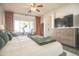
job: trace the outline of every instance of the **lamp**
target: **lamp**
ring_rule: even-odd
[[[4,31],[4,25],[0,25],[0,31]]]
[[[59,17],[62,19],[65,17],[63,16]]]
[[[32,12],[33,11],[36,11],[36,7],[31,7]]]

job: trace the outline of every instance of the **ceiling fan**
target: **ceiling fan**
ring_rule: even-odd
[[[42,4],[40,5],[35,4],[37,3],[32,3],[30,6],[30,10],[27,12],[32,13],[30,12],[35,11],[40,12],[39,8],[44,6]]]

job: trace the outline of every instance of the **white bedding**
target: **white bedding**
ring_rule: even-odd
[[[63,49],[61,44],[60,43],[56,41],[57,42],[54,42],[41,46],[36,43],[31,39],[26,36],[18,36],[20,37],[15,37],[11,40],[13,41],[9,41],[6,46],[2,49],[0,51],[0,55],[2,55],[6,56],[4,55],[9,56],[18,56],[16,55],[21,56],[57,56],[63,53]]]

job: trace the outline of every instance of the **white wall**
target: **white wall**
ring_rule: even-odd
[[[79,18],[78,14],[79,16],[79,4],[69,4],[67,5],[66,5],[62,7],[57,8],[55,11],[56,14],[55,15],[56,19],[57,17],[61,17],[71,14],[75,15],[74,16],[74,20],[73,18],[74,24],[75,27],[79,26],[79,19],[75,17],[78,16]]]
[[[14,14],[14,19],[19,20],[20,20],[24,21],[22,20],[27,21],[34,21],[35,19],[35,17],[22,15],[20,14]]]
[[[43,20],[44,18],[43,22],[44,20],[44,37],[50,36],[51,35],[52,25],[52,18],[51,13],[47,13],[49,14],[44,15]]]
[[[0,25],[4,25],[5,23],[4,11],[4,10],[0,5]]]
[[[60,17],[67,16],[65,15],[73,14],[74,15],[74,19],[73,22],[74,20],[74,25],[75,27],[79,26],[79,4],[69,4],[67,5],[66,5],[62,7],[60,7],[51,11],[47,14],[45,14],[43,18],[44,20],[44,36],[46,37],[47,36],[51,36],[52,34],[52,30],[54,27],[54,19]],[[52,16],[52,18],[49,17]],[[49,32],[48,30],[49,28]],[[48,24],[49,24],[49,25],[48,26]]]

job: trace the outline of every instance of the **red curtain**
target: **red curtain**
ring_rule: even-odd
[[[13,20],[13,12],[6,11],[5,14],[5,23],[6,31],[10,31],[10,32],[14,31],[14,27]]]

